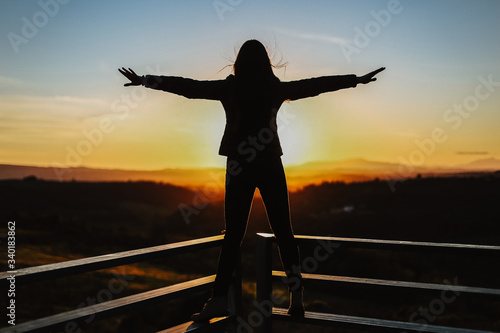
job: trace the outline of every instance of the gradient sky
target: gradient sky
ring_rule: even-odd
[[[176,75],[206,80],[221,79],[229,74],[238,49],[246,39],[255,38],[263,42],[272,54],[274,63],[287,63],[287,67],[274,71],[282,81],[316,76],[353,73],[360,75],[382,66],[388,67],[375,83],[285,104],[281,108],[280,135],[286,164],[297,164],[310,161],[361,158],[398,163],[403,160],[426,165],[454,165],[482,157],[500,157],[500,84],[483,84],[484,81],[500,82],[500,1],[490,0],[377,1],[283,1],[279,0],[163,1],[65,1],[61,4],[55,0],[27,1],[1,0],[0,5],[0,120],[0,163],[47,166],[82,166],[127,169],[157,169],[171,167],[224,166],[224,158],[217,154],[225,123],[224,112],[219,102],[194,100],[140,87],[124,88],[125,78],[118,73],[117,67],[130,67],[140,74]],[[441,133],[433,138],[436,127]]]

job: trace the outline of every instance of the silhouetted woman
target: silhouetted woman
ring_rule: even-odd
[[[181,95],[192,99],[196,98],[221,101],[226,115],[226,125],[219,151],[220,155],[227,156],[225,193],[225,235],[219,259],[217,274],[212,295],[201,312],[192,316],[193,321],[204,321],[216,317],[228,315],[227,294],[237,260],[241,243],[244,237],[255,189],[259,189],[266,208],[268,219],[278,245],[282,262],[287,275],[286,281],[291,295],[289,314],[300,316],[304,314],[302,295],[302,279],[300,271],[299,252],[291,226],[287,185],[281,159],[282,151],[278,135],[276,117],[281,104],[287,100],[295,100],[345,88],[354,87],[359,83],[368,83],[376,80],[374,76],[386,68],[380,68],[359,78],[355,75],[327,76],[287,82],[282,82],[274,75],[269,57],[263,44],[256,40],[248,40],[240,48],[234,66],[234,75],[229,75],[225,80],[201,81],[181,77],[148,75],[139,77],[133,70],[123,68],[118,70],[130,80],[125,86],[140,85]]]

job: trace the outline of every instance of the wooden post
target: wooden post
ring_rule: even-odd
[[[257,301],[259,305],[271,304],[272,284],[272,242],[275,235],[269,234],[257,234]],[[257,328],[257,332],[262,333],[272,333],[272,308],[270,313],[261,313],[264,322]],[[262,306],[258,307],[262,309]]]

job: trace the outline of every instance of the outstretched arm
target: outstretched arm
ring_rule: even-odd
[[[363,76],[349,75],[326,76],[300,80],[281,83],[281,94],[282,100],[296,100],[304,98],[316,96],[322,93],[335,91],[341,89],[356,87],[358,83],[361,84],[366,84],[370,82],[376,81],[375,75],[384,70],[386,67],[382,67]]]
[[[181,77],[169,76],[159,76],[153,75],[139,76],[131,69],[126,69],[122,67],[119,72],[129,79],[129,83],[124,84],[124,86],[131,86],[144,85],[145,87],[173,93],[189,98],[216,100],[221,100],[225,85],[225,80],[203,81],[195,80]]]

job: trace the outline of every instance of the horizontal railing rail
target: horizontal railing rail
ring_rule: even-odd
[[[354,329],[358,329],[381,332],[420,332],[443,333],[496,333],[490,331],[476,330],[460,328],[414,323],[372,318],[313,312],[306,311],[304,318],[298,318],[289,316],[286,309],[277,308],[273,308],[272,313],[274,317],[280,320],[287,321],[325,326],[332,326],[337,328]]]
[[[326,241],[333,242],[344,248],[365,248],[370,249],[399,250],[415,250],[421,252],[423,251],[461,253],[466,252],[487,253],[500,254],[500,246],[451,243],[425,242],[417,241],[389,240],[354,238],[335,237],[323,236],[312,236],[296,235],[296,239],[300,241]],[[260,233],[260,237],[269,237],[273,238],[274,234]]]
[[[451,284],[447,285],[431,283],[425,283],[406,281],[387,280],[381,279],[361,278],[355,277],[315,274],[302,274],[304,280],[321,283],[326,283],[329,285],[338,285],[339,287],[343,287],[347,285],[352,285],[356,288],[363,286],[367,286],[371,288],[382,287],[387,288],[402,289],[419,292],[426,291],[442,291],[444,286],[446,286],[446,290],[453,292],[460,293],[477,294],[483,296],[489,296],[500,297],[500,289],[485,288],[456,285]],[[272,275],[274,279],[281,279],[286,276],[285,272],[272,270]]]
[[[16,283],[22,283],[65,276],[119,266],[126,265],[166,256],[176,255],[209,248],[220,246],[223,240],[223,235],[214,236],[191,240],[157,246],[108,254],[92,257],[66,261],[62,262],[31,267],[15,270]],[[8,272],[0,272],[0,280],[2,284],[7,284],[7,278],[13,274]]]

